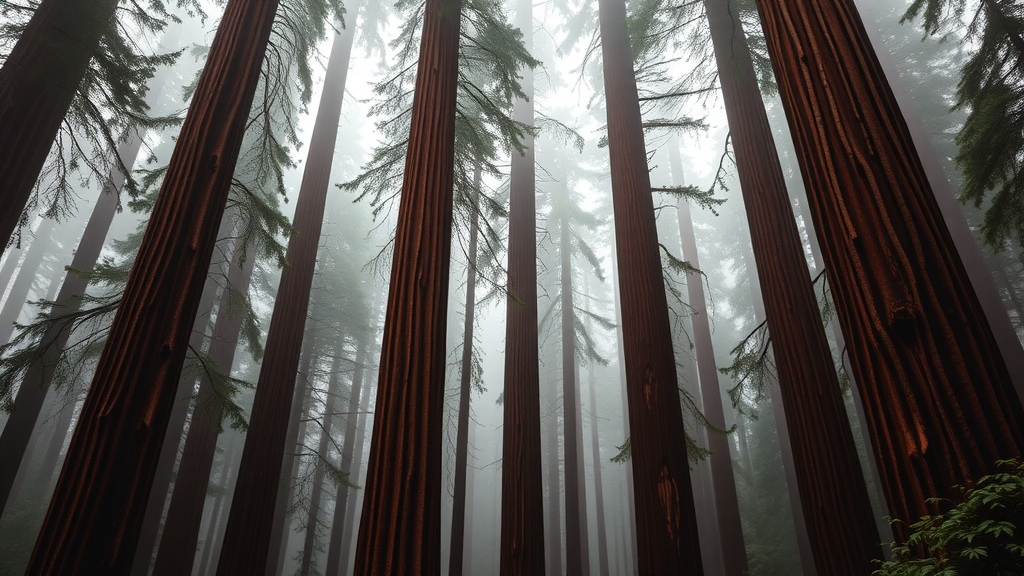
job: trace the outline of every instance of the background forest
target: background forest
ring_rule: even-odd
[[[0,2],[0,103],[34,90],[31,104],[0,104],[0,231],[7,239],[0,270],[0,575],[32,573],[201,574],[354,574],[383,520],[366,520],[367,510],[383,510],[388,470],[426,469],[425,491],[440,490],[439,511],[424,505],[443,570],[454,576],[508,573],[502,541],[506,462],[536,459],[535,510],[522,511],[540,530],[546,574],[646,574],[632,457],[646,457],[627,397],[628,301],[630,260],[619,262],[613,189],[617,97],[611,88],[607,0],[464,0],[448,46],[434,47],[431,30],[457,19],[432,13],[434,1],[288,0],[260,13],[243,0],[90,0],[62,11],[54,0]],[[775,76],[761,0],[629,0],[624,37],[636,83],[663,285],[686,450],[700,556],[708,576],[826,574],[816,522],[836,522],[865,533],[871,560],[892,559],[889,542],[905,542],[921,508],[890,502],[891,468],[871,445],[878,411],[853,370],[862,338],[838,320],[850,308],[826,263],[835,249],[819,245],[801,166],[801,136],[791,134],[785,108],[787,83]],[[1010,0],[856,0],[855,5],[902,116],[967,275],[1018,394],[1024,389],[1024,8]],[[771,332],[774,271],[754,263],[795,229],[797,267],[811,282],[806,310],[824,327],[813,383],[824,407],[805,423],[785,383],[803,352]],[[436,263],[437,285],[403,267],[431,260],[430,233],[404,227],[414,180],[447,179],[435,165],[413,172],[413,157],[430,147],[419,135],[447,130],[454,144],[450,163],[450,262]],[[786,230],[760,223],[771,209],[740,183],[752,136],[738,126],[733,85],[757,90],[743,109],[763,107],[772,148],[757,148],[778,165]],[[863,503],[860,525],[810,510],[796,482],[812,473],[798,452],[847,444],[850,494],[831,498]],[[377,383],[443,374],[442,401],[409,399],[431,409],[386,412],[400,394]],[[74,57],[35,61],[23,39],[46,36],[46,26],[78,30],[73,41],[96,47]],[[403,276],[440,322],[403,340],[401,302]],[[457,51],[453,97],[429,101],[421,66]],[[509,435],[533,423],[513,382],[535,380],[540,420],[511,458]],[[145,502],[128,511],[91,496],[107,481]],[[128,532],[77,533],[68,525],[109,522],[106,505],[119,510]],[[46,548],[62,538],[96,546],[69,559]],[[253,35],[249,54],[224,57],[230,32]],[[79,477],[100,464],[100,453],[139,464]],[[161,189],[208,189],[211,200],[174,200]],[[790,436],[790,430],[823,421],[819,444]],[[439,470],[417,461],[419,443],[441,451]],[[522,346],[511,315],[519,309],[535,329]],[[962,483],[953,475],[924,487],[922,500]],[[134,317],[152,318],[156,328],[129,339]],[[84,444],[113,429],[130,431],[119,442]],[[992,451],[1007,460],[1021,451],[996,438]],[[728,42],[736,62],[738,72],[719,68]],[[179,166],[184,149],[211,163]],[[1022,411],[1008,383],[1011,425]],[[222,142],[236,142],[237,162],[223,154]],[[98,393],[100,380],[133,383]],[[170,223],[161,216],[174,206],[184,216]],[[430,78],[446,78],[443,65],[432,64]],[[103,418],[89,419],[88,394]]]

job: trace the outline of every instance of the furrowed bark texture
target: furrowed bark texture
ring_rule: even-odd
[[[224,407],[223,398],[215,388],[209,377],[201,380],[195,407],[175,481],[153,572],[154,576],[189,574],[193,566],[209,481],[214,462],[216,446]],[[242,251],[236,247],[234,260],[228,274],[228,288],[222,294],[208,354],[225,373],[230,373],[237,347],[238,336],[243,319],[243,311],[232,305],[232,290],[243,295],[247,292],[255,260],[251,255],[242,263],[241,259]]]
[[[508,290],[511,295],[506,297],[506,320],[502,457],[501,546],[500,573],[504,576],[527,574],[544,576],[546,567],[544,538],[543,493],[541,458],[541,430],[537,290],[535,153],[532,135],[524,137],[524,154],[513,153],[511,163],[508,274]],[[532,69],[523,69],[521,84],[526,99],[516,100],[513,115],[514,120],[533,126],[534,121],[534,81]],[[516,4],[516,24],[523,34],[524,45],[532,49],[533,25],[532,0],[519,0]]]
[[[351,473],[357,429],[364,377],[364,364],[366,360],[369,336],[364,336],[359,343],[355,359],[355,368],[345,422],[345,431],[341,454],[340,470],[350,472],[349,480],[355,485],[357,478]],[[339,484],[337,494],[325,569],[325,576],[337,576],[345,565],[341,564],[341,553],[343,538],[351,535],[345,527],[346,514],[351,511],[348,505],[350,491],[354,489],[344,484]],[[377,313],[377,306],[372,309]]]
[[[600,23],[608,122],[608,130],[624,345],[634,481],[639,574],[644,575],[667,574],[700,574],[702,570],[668,313],[638,98],[627,32],[625,6],[623,0],[599,0]]]
[[[236,487],[235,503],[229,514],[218,572],[223,575],[256,574],[264,570],[271,541],[275,496],[278,491],[290,411],[290,401],[294,390],[318,249],[351,48],[351,44],[336,35],[334,41],[297,201],[293,226],[299,232],[291,237],[286,257],[290,265],[283,270],[267,340]]]
[[[560,233],[561,349],[562,377],[563,434],[566,514],[566,576],[579,576],[584,573],[583,544],[586,504],[585,492],[581,491],[581,457],[579,446],[581,424],[578,411],[579,400],[576,376],[574,311],[571,260],[571,244],[567,218],[562,214],[560,225]]]
[[[101,37],[113,27],[117,0],[45,0],[37,6],[34,14],[0,70],[0,147],[0,182],[4,183],[0,191],[0,245],[6,246],[12,236],[53,143],[91,59],[98,49]]]
[[[167,171],[163,185],[100,361],[27,572],[35,574],[123,574],[130,570],[139,531],[180,375],[182,364],[222,214],[278,1],[229,1]]]
[[[372,440],[354,571],[356,575],[417,574],[437,576],[440,572],[441,465],[447,300],[450,257],[454,163],[454,131],[461,7],[459,0],[427,0],[416,82],[407,155],[396,232]]]
[[[1024,416],[999,350],[942,218],[905,123],[868,40],[857,10],[851,0],[758,0],[762,22],[800,163],[838,314],[847,342],[854,375],[858,382],[891,514],[908,522],[939,510],[925,499],[952,496],[952,487],[995,471],[994,461],[1020,455],[1024,440],[1021,428]]]
[[[477,243],[479,212],[479,193],[481,181],[481,168],[478,163],[474,172],[474,214],[471,222],[468,261],[463,349],[461,361],[460,388],[457,429],[452,525],[449,568],[449,576],[461,576],[463,572],[466,519],[466,491],[469,420],[470,404],[472,384],[472,357],[474,341],[476,268],[477,260]]]
[[[867,574],[882,556],[879,537],[830,350],[827,341],[784,178],[735,2],[728,0],[705,0],[742,192],[750,230],[752,247],[781,391],[802,506],[817,568],[827,574]],[[728,574],[740,574],[747,568],[734,563],[737,557],[745,558],[742,546],[723,534],[723,550]],[[713,395],[721,411],[720,393]],[[712,435],[712,450],[717,452],[713,442],[722,435]],[[716,494],[723,485],[716,481]],[[738,508],[734,518],[738,529]],[[705,395],[705,410],[710,405]]]

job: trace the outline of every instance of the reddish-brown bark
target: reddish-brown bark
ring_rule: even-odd
[[[472,358],[474,342],[474,334],[477,263],[477,241],[479,217],[479,199],[481,180],[481,167],[478,163],[474,171],[473,209],[468,252],[465,315],[463,346],[460,370],[460,392],[457,418],[456,455],[454,477],[453,512],[449,562],[449,576],[459,576],[463,575],[467,498],[466,492],[470,402],[472,386]]]
[[[838,314],[847,342],[853,371],[858,383],[892,516],[909,521],[938,510],[926,498],[952,496],[952,487],[993,471],[995,460],[1022,454],[1024,414],[997,345],[945,225],[902,116],[868,40],[856,8],[851,0],[759,0],[760,14],[801,167]]]
[[[188,574],[193,567],[200,527],[224,406],[224,398],[217,392],[211,379],[205,376],[200,384],[196,402],[177,473],[153,572],[154,576]],[[208,355],[225,374],[231,370],[237,345],[238,336],[244,315],[237,305],[232,306],[232,291],[243,294],[247,292],[255,260],[251,255],[242,262],[243,251],[236,246],[234,260],[228,273],[228,288],[222,293]]]
[[[446,329],[454,168],[454,144],[461,5],[458,0],[427,0],[394,248],[390,287],[381,355],[378,391],[354,573],[358,575],[409,573],[436,576],[440,573],[441,469]]]
[[[599,0],[600,21],[616,239],[631,441],[639,574],[702,574],[702,570],[668,312],[639,104],[626,23],[624,0]]]
[[[355,360],[355,367],[347,411],[345,415],[346,426],[341,454],[340,470],[350,473],[349,482],[356,484],[356,477],[353,471],[353,453],[358,436],[358,441],[362,442],[357,423],[360,417],[360,402],[363,395],[364,376],[369,336],[363,336],[358,345]],[[338,488],[325,568],[325,575],[338,575],[348,562],[342,563],[342,539],[351,536],[350,524],[346,524],[346,519],[352,511],[348,504],[352,488],[344,484],[339,484]],[[376,313],[377,309],[375,305],[372,310]]]
[[[536,241],[535,155],[532,135],[526,135],[523,142],[524,154],[512,153],[510,184],[508,291],[506,317],[502,459],[501,544],[500,573],[504,575],[529,574],[544,576],[545,568],[539,368]],[[532,126],[534,121],[533,93],[533,70],[523,69],[521,84],[525,98],[515,101],[513,116],[515,120]],[[516,5],[516,24],[523,34],[523,45],[532,49],[533,27],[532,0],[520,0]],[[557,499],[551,506],[558,506]]]
[[[35,9],[34,14],[0,70],[0,147],[0,201],[4,207],[0,214],[0,245],[6,246],[14,232],[54,140],[72,102],[90,60],[99,48],[100,38],[112,28],[117,0],[43,0]]]
[[[880,540],[819,311],[774,142],[760,93],[748,46],[738,16],[738,8],[728,0],[705,0],[721,83],[751,235],[751,241],[782,396],[800,494],[817,569],[826,574],[858,574],[871,572],[874,561],[882,558]],[[723,553],[727,563],[743,550],[729,550],[733,543],[723,537]],[[728,574],[741,574],[741,567],[726,568]],[[710,396],[705,395],[705,410]],[[845,519],[837,525],[835,518]]]
[[[126,573],[130,569],[149,491],[176,392],[182,364],[224,208],[247,117],[252,102],[277,3],[229,0],[164,179],[163,185],[101,357],[48,512],[27,571],[34,574]]]
[[[330,59],[298,197],[293,226],[299,232],[291,237],[286,257],[290,265],[282,273],[270,326],[236,487],[235,503],[229,513],[218,574],[254,574],[264,570],[271,541],[275,496],[278,491],[289,418],[290,401],[294,390],[311,290],[341,109],[351,44],[336,36]]]

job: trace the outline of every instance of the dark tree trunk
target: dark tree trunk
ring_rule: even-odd
[[[456,456],[454,478],[453,511],[449,568],[449,576],[459,576],[463,575],[466,514],[466,487],[470,401],[472,388],[472,360],[474,341],[475,303],[475,292],[477,269],[477,243],[479,212],[479,199],[481,179],[481,167],[478,163],[474,170],[473,191],[473,216],[471,221],[468,254],[465,315],[463,347],[461,360],[460,391],[457,423]]]
[[[536,232],[535,157],[533,137],[528,135],[523,139],[524,154],[511,154],[508,277],[508,290],[514,297],[507,297],[504,378],[501,539],[500,574],[507,576],[518,574],[545,575],[545,568],[539,369]],[[523,69],[521,85],[526,98],[515,101],[514,120],[532,126],[534,122],[533,91],[533,69]],[[516,24],[523,34],[524,45],[532,51],[533,41],[532,0],[521,0],[516,3]]]
[[[94,54],[98,51],[101,37],[112,30],[117,0],[44,0],[36,8],[34,14],[0,70],[0,126],[4,126],[0,141],[0,182],[4,183],[0,197],[3,207],[0,213],[0,245],[6,246],[13,235],[52,145]]]
[[[593,362],[589,362],[588,367],[588,375],[590,398],[591,435],[594,470],[595,498],[596,504],[599,569],[600,576],[609,576],[608,550],[604,504],[604,498],[601,469],[603,461],[601,455],[598,422],[597,400]]]
[[[342,534],[342,544],[338,564],[340,572],[327,572],[326,576],[347,576],[352,557],[352,550],[355,544],[355,523],[360,511],[356,506],[358,494],[353,494],[350,488],[345,498],[351,496],[353,500],[353,506],[346,506],[345,522]],[[367,392],[360,401],[359,415],[355,432],[355,447],[351,462],[350,475],[353,484],[357,484],[361,472],[363,451],[365,443],[366,424],[369,407],[370,391],[367,385]]]
[[[634,481],[639,570],[640,574],[702,574],[702,570],[669,321],[638,99],[626,24],[625,3],[621,0],[599,0],[599,4],[612,183],[624,347]]]
[[[550,552],[550,571],[553,576],[561,575],[563,562],[562,555],[562,524],[561,520],[562,512],[560,474],[559,473],[561,460],[559,459],[558,440],[559,436],[557,412],[551,409],[547,419],[547,429],[548,443],[547,447],[548,499],[549,504],[548,515],[549,530],[548,537],[548,548]],[[553,382],[548,394],[549,400],[548,406],[553,406],[557,404],[557,394]]]
[[[4,508],[9,496],[13,473],[24,456],[29,439],[37,421],[47,393],[51,386],[55,365],[70,335],[70,325],[52,327],[40,340],[45,352],[27,371],[15,401],[15,408],[0,437],[0,513]],[[110,176],[94,208],[70,266],[74,271],[91,272],[98,258],[117,207],[119,191],[126,178],[121,172],[115,171]],[[48,314],[49,318],[73,314],[79,310],[88,280],[73,272],[67,272],[54,305]],[[142,137],[133,132],[129,141],[119,147],[118,153],[124,165],[132,165],[141,147]],[[8,262],[17,262],[17,252],[8,255]]]
[[[995,471],[994,461],[1021,455],[1024,415],[997,345],[944,222],[900,111],[871,47],[856,9],[851,0],[758,0],[762,22],[799,159],[838,314],[848,344],[853,371],[858,383],[892,516],[908,521],[937,512],[939,505],[925,503],[929,497],[952,497],[953,487]]]
[[[349,481],[355,485],[357,478],[351,473],[353,464],[353,452],[356,441],[362,392],[367,351],[372,336],[364,335],[359,342],[355,360],[355,366],[347,412],[345,416],[346,427],[341,452],[340,470],[350,472]],[[325,576],[338,576],[347,565],[341,563],[341,555],[343,538],[350,538],[351,534],[345,523],[346,517],[351,511],[348,502],[352,488],[343,484],[339,484],[335,504],[335,508],[325,569]],[[372,310],[376,315],[377,309],[375,305]]]
[[[312,400],[312,388],[310,381],[312,362],[315,352],[315,347],[318,324],[314,322],[303,342],[302,362],[297,376],[298,381],[293,394],[287,434],[287,443],[283,454],[282,474],[275,500],[274,518],[267,564],[267,573],[274,575],[283,574],[283,568],[289,536],[290,518],[289,508],[292,501],[293,481],[298,476],[301,460],[298,456],[298,451],[307,434],[308,416]]]
[[[157,576],[180,574],[189,574],[193,566],[201,521],[223,413],[224,401],[210,378],[204,377],[201,381],[195,407],[175,481],[153,573]],[[225,374],[229,374],[233,363],[244,311],[232,308],[232,292],[246,294],[255,260],[250,254],[242,263],[243,250],[236,246],[228,275],[228,285],[222,293],[208,355]]]
[[[576,377],[574,310],[571,258],[571,243],[567,217],[563,214],[560,220],[560,247],[561,269],[560,273],[562,377],[563,432],[566,514],[566,576],[580,576],[583,572],[583,532],[585,523],[586,503],[585,493],[581,488],[581,456],[579,448],[579,439],[581,427],[578,409],[579,401]]]
[[[218,572],[222,574],[256,574],[265,568],[270,546],[274,513],[274,496],[278,491],[288,427],[290,401],[294,390],[318,248],[351,48],[351,44],[336,34],[330,59],[298,197],[293,225],[299,232],[291,237],[286,258],[290,265],[283,271],[276,299],[236,486],[236,504],[229,514]]]
[[[373,431],[354,573],[360,575],[405,573],[437,576],[440,571],[441,469],[447,301],[451,236],[455,122],[461,6],[459,0],[427,0],[411,120],[411,125],[396,233]]]
[[[127,573],[131,566],[155,470],[173,404],[185,353],[217,234],[276,9],[278,1],[257,2],[229,0],[165,176],[164,182],[103,352],[27,572],[36,574]]]
[[[816,567],[824,573],[858,574],[871,572],[874,561],[882,559],[880,540],[828,343],[825,335],[788,193],[736,5],[728,0],[705,0],[721,83],[751,235],[751,239],[786,417],[801,498],[806,517]],[[729,549],[735,543],[723,537],[723,553],[727,563],[727,574],[741,574],[746,565],[729,567],[731,557],[744,557],[743,548]],[[838,526],[834,519],[845,518]]]
[[[315,470],[310,495],[309,508],[305,530],[301,561],[299,571],[300,576],[308,576],[312,573],[313,557],[315,550],[315,541],[323,491],[325,468],[331,442],[331,432],[335,416],[335,403],[339,394],[338,373],[340,363],[336,360],[333,364],[331,377],[327,392],[327,399],[316,454]],[[336,353],[340,356],[343,352],[340,348]],[[352,386],[356,384],[353,379]]]
[[[53,245],[52,234],[57,222],[47,219],[40,224],[30,245],[14,282],[0,313],[0,345],[6,344],[10,341],[15,329],[15,323],[26,304],[34,281],[44,258]]]

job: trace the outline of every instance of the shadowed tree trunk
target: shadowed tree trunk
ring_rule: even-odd
[[[350,472],[349,481],[355,484],[356,478],[351,473],[358,426],[361,396],[363,387],[367,349],[372,336],[367,334],[360,339],[355,359],[355,368],[347,412],[345,416],[346,427],[341,452],[340,470]],[[325,576],[339,575],[343,568],[347,568],[347,564],[341,564],[342,539],[350,537],[351,533],[344,522],[350,510],[348,502],[352,487],[339,483],[337,494],[325,569]],[[375,304],[372,309],[375,315],[378,309]]]
[[[290,400],[294,390],[318,248],[351,48],[351,42],[336,33],[333,45],[298,197],[293,225],[299,233],[291,237],[286,257],[290,265],[283,270],[274,307],[236,487],[236,500],[229,514],[218,574],[256,574],[264,569],[271,544],[275,496],[278,492],[288,428]]]
[[[600,26],[608,123],[608,133],[624,347],[635,498],[639,573],[644,574],[702,574],[702,570],[671,335],[641,118],[626,23],[624,0],[599,0]]]
[[[856,8],[851,0],[758,0],[764,31],[796,148],[838,315],[847,343],[854,375],[858,383],[892,516],[908,521],[940,511],[938,504],[926,504],[926,498],[953,496],[952,487],[995,471],[995,460],[1021,455],[1024,415],[995,340],[944,223],[902,115],[873,52]],[[899,540],[907,536],[905,530],[897,530]]]
[[[563,214],[560,220],[560,248],[561,270],[560,274],[561,312],[561,327],[563,422],[566,518],[566,576],[579,576],[584,573],[584,545],[586,517],[586,505],[585,486],[581,481],[582,456],[580,448],[581,423],[579,419],[579,395],[576,376],[575,325],[571,256],[571,243],[567,217]]]
[[[353,505],[347,507],[344,528],[342,535],[342,545],[338,564],[341,576],[346,576],[350,573],[348,569],[352,559],[352,550],[355,544],[355,523],[359,510],[356,505],[358,494],[347,493],[352,496]],[[370,391],[369,387],[361,400],[355,435],[355,447],[351,462],[350,477],[353,483],[357,483],[362,467],[362,459],[365,442],[366,423],[369,406]],[[327,576],[337,575],[339,572],[327,572]]]
[[[561,518],[562,514],[561,487],[559,471],[561,462],[559,458],[558,441],[559,437],[557,411],[553,408],[549,408],[547,418],[547,434],[548,440],[547,449],[548,497],[549,506],[548,513],[549,530],[547,547],[550,552],[550,571],[553,576],[562,575],[562,525]],[[557,406],[558,395],[553,381],[549,387],[547,407]]]
[[[472,387],[472,360],[474,341],[475,303],[475,292],[477,269],[477,243],[479,212],[479,199],[481,180],[481,165],[477,164],[474,171],[473,188],[473,215],[471,223],[468,253],[464,333],[460,375],[460,390],[457,425],[456,454],[454,479],[453,510],[449,567],[449,576],[459,576],[463,574],[466,515],[466,486],[470,403]]]
[[[117,0],[43,0],[35,9],[34,14],[0,70],[0,126],[4,126],[0,139],[0,182],[4,183],[0,193],[0,246],[6,246],[13,235],[49,152],[91,59],[98,50],[101,37],[112,29]]]
[[[600,576],[609,576],[608,551],[601,467],[604,461],[601,456],[599,433],[596,390],[593,360],[588,365],[588,375],[590,398],[591,434],[594,469],[595,498],[596,504],[599,569]]]
[[[208,485],[213,464],[225,400],[209,376],[201,379],[195,407],[175,481],[153,573],[158,576],[190,573],[193,565]],[[232,304],[232,293],[247,294],[255,260],[250,253],[242,263],[243,250],[236,245],[228,276],[228,285],[222,293],[208,355],[225,375],[230,375],[244,313]]]
[[[882,559],[880,540],[837,377],[815,297],[803,249],[745,37],[738,16],[738,6],[729,0],[705,0],[729,125],[732,133],[738,172],[751,235],[751,243],[759,279],[792,450],[801,501],[805,518],[817,569],[827,574],[858,574],[871,572],[874,561]],[[723,537],[723,552],[727,564],[744,550],[728,548],[734,543]],[[727,574],[741,574],[746,565],[727,568]],[[835,518],[845,519],[837,525]]]
[[[313,557],[315,550],[315,540],[323,491],[323,486],[326,464],[334,419],[336,418],[335,409],[336,400],[339,394],[338,386],[339,380],[338,373],[340,361],[334,360],[331,377],[327,392],[327,399],[316,454],[313,456],[317,459],[310,496],[309,508],[305,530],[301,561],[299,569],[300,576],[308,576],[312,573]],[[340,356],[343,352],[341,345],[335,353]]]
[[[427,0],[411,118],[411,124],[396,232],[388,302],[382,346],[376,408],[354,573],[361,576],[403,573],[437,576],[440,571],[441,474],[446,326],[451,237],[455,123],[461,7],[459,0]]]
[[[256,2],[229,0],[165,176],[161,190],[99,363],[28,570],[33,574],[126,573],[130,569],[155,470],[173,404],[187,345],[220,222],[278,1]]]
[[[545,567],[539,369],[537,283],[535,154],[533,137],[527,133],[523,138],[524,154],[512,153],[510,181],[508,288],[510,296],[506,296],[506,317],[502,459],[501,544],[500,573],[505,576],[517,574],[545,575]],[[521,85],[525,98],[515,100],[513,120],[532,126],[534,122],[534,90],[532,69],[521,69]],[[533,27],[532,0],[519,0],[516,4],[516,25],[522,31],[524,47],[533,50]]]

